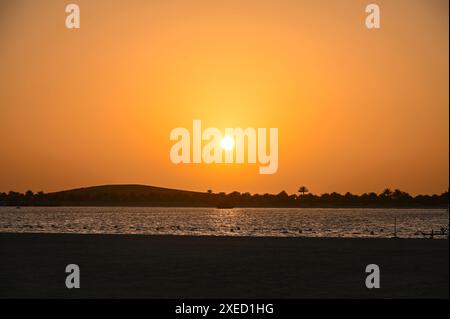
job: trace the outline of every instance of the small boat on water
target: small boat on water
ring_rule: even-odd
[[[226,203],[219,203],[216,207],[216,208],[221,209],[231,209],[235,207],[231,205]]]

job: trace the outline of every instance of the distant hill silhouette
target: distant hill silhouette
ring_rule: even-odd
[[[354,195],[348,192],[343,195],[335,192],[318,195],[311,194],[304,185],[299,188],[299,195],[289,194],[283,191],[278,194],[255,194],[235,192],[227,193],[215,193],[211,190],[204,192],[199,192],[132,184],[123,185],[106,185],[87,187],[48,193],[27,191],[26,193],[22,193],[11,191],[7,193],[0,193],[0,205],[7,206],[152,206],[221,207],[448,207],[448,192],[437,195],[422,195],[412,196],[405,192],[387,189],[380,193],[365,193],[361,195]]]
[[[144,185],[134,184],[120,184],[116,185],[112,184],[113,185],[103,185],[87,187],[73,189],[49,193],[46,195],[51,196],[84,196],[94,194],[98,195],[101,194],[145,194],[176,195],[199,194],[203,194],[200,192],[188,191]]]

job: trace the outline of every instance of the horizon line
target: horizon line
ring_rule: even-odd
[[[145,184],[131,183],[117,184],[119,183],[113,183],[111,184],[102,184],[86,186],[80,186],[69,188],[64,188],[60,190],[50,191],[39,190],[35,191],[30,188],[24,191],[16,191],[11,189],[6,191],[0,191],[0,193],[4,193],[8,194],[10,192],[22,193],[24,194],[29,191],[31,191],[35,194],[42,192],[46,194],[57,193],[77,190],[100,187],[117,186],[132,186],[149,187],[167,190],[188,192],[197,193],[208,193],[209,190],[211,190],[213,194],[230,194],[236,192],[243,194],[248,193],[252,195],[265,195],[263,194],[276,195],[285,192],[289,195],[296,195],[299,191],[292,193],[290,193],[284,189],[280,190],[278,193],[274,193],[264,192],[264,193],[244,191],[234,190],[229,192],[221,191],[215,191],[211,188],[203,191],[197,190],[175,188],[163,186],[158,186]],[[420,196],[432,196],[436,195],[438,196],[449,192],[449,189],[443,191],[439,193],[429,193],[423,194],[419,193],[415,194],[412,194],[399,188],[384,187],[381,191],[369,191],[358,193],[353,193],[349,191],[342,192],[334,191],[319,193],[315,193],[311,191],[307,190],[305,193],[312,195],[319,196],[326,194],[337,194],[344,195],[348,193],[352,195],[360,196],[366,194],[376,194],[378,195],[382,193],[386,190],[394,191],[398,190],[404,193],[406,193],[413,197]],[[305,185],[298,185],[299,188]]]

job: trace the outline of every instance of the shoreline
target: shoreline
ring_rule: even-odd
[[[336,237],[328,236],[281,236],[269,235],[265,236],[241,235],[203,235],[157,234],[133,233],[88,233],[66,232],[20,232],[14,231],[8,232],[0,231],[0,236],[3,235],[52,235],[59,236],[57,235],[92,236],[123,236],[128,237],[126,236],[167,237],[194,238],[224,238],[222,239],[231,238],[240,238],[244,239],[251,238],[259,239],[272,238],[277,238],[284,239],[282,238],[295,239],[313,239],[336,240],[388,240],[448,240],[447,235],[435,234],[433,238],[425,237],[368,237],[354,237],[334,236]]]
[[[29,233],[0,233],[0,298],[333,298],[449,298],[449,245],[448,240],[365,238],[254,237],[153,235],[57,234]],[[379,264],[381,272],[381,288],[369,290],[365,285],[365,267],[371,263]],[[81,274],[81,288],[68,290],[65,286],[65,266],[72,263],[79,265]]]

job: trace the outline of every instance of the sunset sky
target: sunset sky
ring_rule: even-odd
[[[440,193],[448,190],[449,140],[448,0],[399,0],[377,1],[381,9],[381,30],[365,28],[365,7],[370,0],[216,0],[75,0],[71,1],[41,0],[19,0],[0,3],[0,191],[51,191],[92,185],[132,183],[202,191],[244,191],[263,193],[296,192],[299,185],[305,185],[314,193],[337,191],[359,193],[398,188],[411,193]],[[192,129],[193,119],[200,119],[204,127],[279,128],[279,166],[276,175],[258,175],[258,164],[173,164],[170,160],[170,131],[177,126]],[[81,10],[81,29],[71,31],[65,27],[65,4],[77,3]]]

